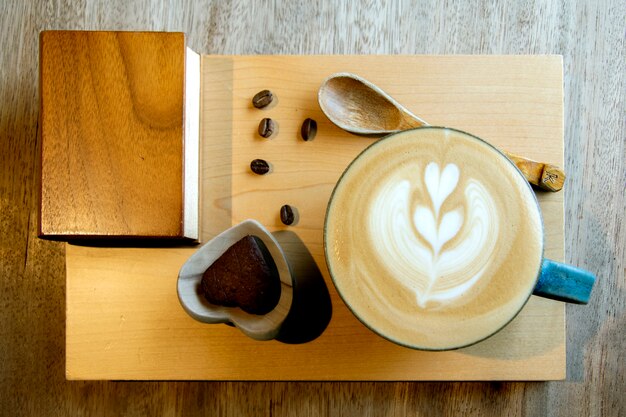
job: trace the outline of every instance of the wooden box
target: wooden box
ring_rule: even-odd
[[[197,81],[200,67],[198,54],[187,51],[183,33],[47,31],[40,34],[40,134],[42,143],[41,162],[40,237],[60,239],[114,237],[157,237],[198,239],[197,165],[199,88]],[[186,158],[195,158],[196,162],[182,163]]]

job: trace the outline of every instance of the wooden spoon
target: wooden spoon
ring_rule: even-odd
[[[340,128],[356,135],[378,137],[417,127],[428,126],[427,122],[412,113],[377,86],[354,74],[348,73],[338,73],[330,76],[323,83],[318,92],[318,99],[321,109],[330,120]],[[530,183],[549,191],[561,191],[565,178],[565,174],[561,168],[552,164],[535,161],[506,152],[503,153],[513,161]]]

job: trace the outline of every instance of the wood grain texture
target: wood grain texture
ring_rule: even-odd
[[[185,61],[185,42],[183,33],[108,32],[44,31],[40,37],[40,128],[42,148],[40,232],[42,236],[62,239],[106,236],[183,237],[183,108]]]
[[[0,415],[265,415],[270,416],[389,415],[554,416],[617,416],[626,414],[625,390],[626,302],[624,280],[626,272],[625,197],[626,169],[625,139],[626,57],[623,24],[626,17],[626,3],[619,1],[541,1],[457,3],[428,0],[416,7],[408,2],[368,2],[359,6],[341,2],[326,5],[303,2],[286,2],[268,7],[247,2],[167,2],[144,0],[131,3],[94,0],[71,2],[3,2],[0,8],[0,33],[5,43],[0,52],[0,100],[0,272]],[[36,239],[36,169],[37,71],[38,31],[52,29],[180,30],[188,33],[192,47],[204,53],[235,54],[274,53],[413,53],[564,54],[565,125],[565,169],[569,176],[565,186],[565,260],[595,272],[599,278],[589,306],[567,307],[568,381],[549,383],[361,383],[67,382],[64,378],[65,313],[64,246]]]
[[[223,130],[204,126],[203,177],[203,218],[207,224],[213,222],[221,204],[229,203],[233,225],[252,217],[276,233],[294,270],[320,269],[332,299],[332,321],[320,338],[302,345],[286,345],[278,342],[260,343],[246,338],[235,329],[194,323],[179,307],[174,285],[181,266],[195,249],[183,248],[130,249],[66,246],[67,282],[67,377],[73,379],[401,380],[529,380],[565,378],[564,304],[534,298],[510,326],[493,338],[469,348],[451,352],[418,352],[399,347],[373,334],[350,313],[335,291],[326,268],[322,246],[322,231],[326,205],[336,181],[352,159],[375,139],[354,136],[329,123],[317,104],[316,93],[326,75],[344,70],[362,74],[402,99],[408,108],[419,108],[438,124],[478,132],[497,146],[562,162],[562,62],[559,56],[465,57],[437,56],[288,56],[208,56],[203,57],[203,125],[230,119],[231,136],[225,136]],[[546,226],[545,256],[561,260],[563,252],[563,195],[537,192]],[[259,111],[250,104],[250,97],[267,87],[279,98],[277,106]],[[280,131],[270,141],[257,136],[258,119],[269,115],[280,123]],[[298,208],[300,220],[296,226],[284,227],[279,218],[280,206],[286,202]],[[309,117],[317,120],[318,130],[314,140],[305,143],[299,136],[302,121]],[[250,160],[263,157],[273,165],[272,173],[258,177],[249,170]],[[216,158],[228,169],[232,187],[221,196],[222,169],[213,170]],[[304,255],[293,249],[300,239],[314,261],[303,264]],[[544,124],[529,126],[524,122],[540,111]],[[496,111],[504,101],[508,104],[508,111]],[[219,108],[211,108],[217,97],[221,100]],[[205,241],[214,236],[205,232]],[[414,93],[422,87],[428,92]]]

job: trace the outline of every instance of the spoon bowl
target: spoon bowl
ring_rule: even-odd
[[[388,134],[426,125],[427,123],[412,113],[378,87],[366,80],[356,75],[348,73],[336,73],[327,78],[322,84],[318,93],[318,99],[321,109],[332,122],[342,129],[358,135],[371,136],[384,136]]]

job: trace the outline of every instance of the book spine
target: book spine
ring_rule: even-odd
[[[184,211],[183,220],[185,238],[199,240],[199,207],[200,201],[199,194],[200,190],[199,185],[200,117],[200,55],[187,47],[185,58],[185,77],[184,138],[184,170],[183,174],[184,182],[184,191],[183,203]]]

